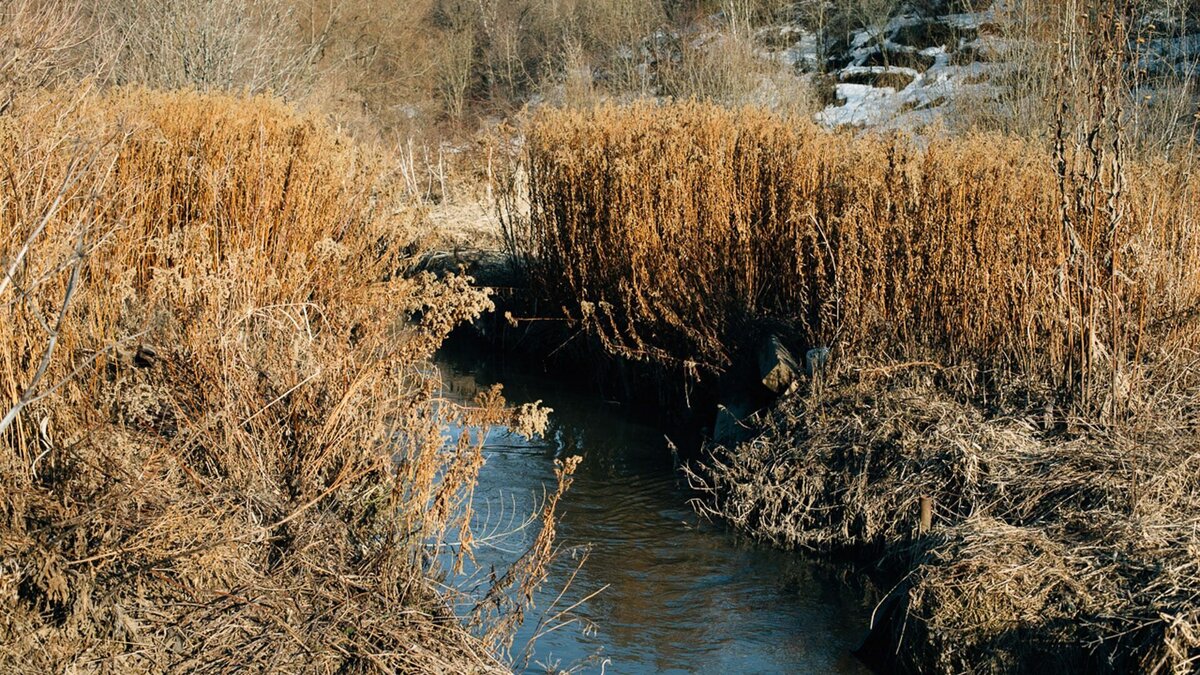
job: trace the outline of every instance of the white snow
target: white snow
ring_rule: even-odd
[[[818,65],[818,53],[817,36],[813,33],[801,32],[799,40],[783,52],[782,60],[789,65],[805,67],[816,69]]]
[[[873,87],[869,85],[843,83],[837,85],[836,89],[838,98],[844,100],[843,104],[836,106],[830,106],[816,115],[817,121],[831,127],[846,126],[863,126],[877,123],[886,118],[890,110],[889,99],[894,98],[895,89]]]
[[[839,77],[846,80],[846,77],[855,75],[892,73],[909,75],[915,79],[921,76],[920,71],[909,67],[891,66],[849,66],[839,71]]]
[[[940,17],[940,20],[959,29],[976,29],[985,24],[995,20],[995,12],[993,8],[977,12],[952,14]]]
[[[1001,91],[987,80],[1009,68],[1006,64],[977,62],[960,66],[950,65],[950,55],[944,46],[936,46],[918,51],[922,55],[935,58],[933,65],[923,72],[910,68],[867,66],[862,65],[874,52],[876,45],[870,43],[881,35],[890,35],[898,28],[918,24],[925,19],[904,16],[894,18],[882,29],[857,32],[852,41],[852,64],[838,72],[839,78],[857,74],[891,72],[905,73],[914,77],[913,81],[902,89],[845,83],[837,85],[838,102],[817,114],[816,121],[830,127],[852,126],[916,130],[938,122],[944,114],[943,104],[963,96],[995,97]],[[959,28],[975,28],[993,19],[993,9],[980,12],[951,15],[937,19]],[[892,51],[913,53],[912,49],[883,39],[882,47]]]

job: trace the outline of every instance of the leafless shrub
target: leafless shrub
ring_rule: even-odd
[[[168,0],[107,0],[91,9],[92,18],[103,30],[102,37],[93,43],[100,62],[109,64],[113,80],[119,84],[131,83],[160,88],[187,88],[254,93],[273,92],[280,96],[296,97],[305,93],[314,80],[316,57],[324,45],[321,35],[312,35],[313,42],[302,40],[296,3],[280,0],[249,2],[245,0],[201,0],[197,2],[172,2]]]
[[[63,2],[40,2],[36,0],[13,0],[0,5],[0,115],[8,110],[19,92],[54,84],[69,72],[76,59],[76,52],[88,36],[85,31],[79,30],[80,7],[77,3]]]
[[[444,35],[444,49],[439,56],[438,63],[437,85],[446,113],[452,118],[457,119],[461,117],[466,107],[468,93],[473,80],[475,59],[475,38],[471,28],[458,28]]]
[[[1195,87],[1196,62],[1162,55],[1196,31],[1194,11],[1184,3],[1145,0],[1105,3],[1076,0],[1066,3],[1025,0],[1000,6],[986,38],[997,53],[993,60],[1003,64],[1003,74],[995,80],[1000,90],[977,96],[966,96],[954,102],[952,122],[960,128],[997,130],[1050,144],[1060,101],[1069,101],[1069,111],[1084,112],[1094,92],[1096,69],[1115,58],[1122,62],[1122,73],[1111,83],[1119,93],[1128,150],[1135,156],[1169,157],[1177,162],[1187,157],[1195,146],[1199,100]],[[1102,40],[1109,50],[1099,54],[1087,48],[1095,43],[1095,22],[1102,20],[1105,12],[1118,12],[1124,27],[1120,43]],[[1085,113],[1077,121],[1087,120]]]

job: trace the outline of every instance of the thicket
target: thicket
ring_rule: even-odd
[[[167,3],[144,0],[14,0],[0,7],[0,23],[22,36],[13,51],[27,53],[39,43],[31,36],[55,34],[56,39],[43,43],[74,76],[98,76],[105,82],[166,88],[193,87],[203,90],[267,92],[310,105],[361,131],[373,134],[421,134],[441,121],[468,122],[474,116],[513,111],[540,95],[584,104],[598,96],[699,95],[728,100],[751,93],[764,75],[778,74],[779,68],[762,62],[754,54],[753,30],[766,20],[783,16],[786,4],[775,0],[720,0],[685,2],[618,0],[587,2],[436,0],[383,4],[356,1],[333,3],[310,0],[206,0],[194,3]],[[713,16],[726,17],[705,28],[708,38],[696,44],[693,23]]]
[[[316,108],[361,133],[438,138],[440,122],[468,123],[475,117],[512,112],[531,100],[585,106],[605,98],[621,100],[653,96],[696,97],[728,105],[757,104],[804,112],[824,104],[809,75],[766,57],[767,49],[787,46],[807,34],[814,42],[817,61],[804,67],[820,71],[848,53],[851,39],[859,30],[877,33],[894,16],[927,16],[987,9],[988,3],[969,0],[902,2],[891,0],[709,0],[637,2],[625,0],[590,2],[426,0],[387,4],[309,0],[206,0],[194,3],[166,3],[141,0],[12,0],[0,8],[4,24],[20,26],[25,37],[8,52],[28,54],[45,26],[65,26],[49,49],[75,76],[98,75],[106,82],[275,94]],[[1054,109],[1044,104],[1055,94],[1054,47],[1065,21],[1083,10],[1079,4],[1027,0],[995,6],[981,34],[992,38],[993,57],[1012,66],[993,80],[997,93],[955,105],[954,124],[995,128],[1041,138]],[[1136,36],[1148,54],[1139,91],[1149,97],[1139,123],[1148,135],[1166,134],[1180,112],[1195,103],[1194,60],[1178,60],[1179,38],[1196,32],[1195,3],[1148,0],[1138,3],[1145,17]]]
[[[461,280],[410,274],[418,214],[399,200],[380,157],[274,99],[127,90],[98,93],[85,88],[73,93],[24,92],[13,99],[0,124],[0,483],[0,668],[9,673],[82,669],[106,672],[224,672],[248,667],[318,672],[487,671],[503,669],[488,646],[504,636],[487,631],[506,605],[488,602],[478,616],[486,642],[470,636],[441,596],[436,559],[446,532],[469,543],[469,496],[482,458],[467,434],[447,446],[446,425],[509,421],[497,396],[470,413],[436,401],[438,381],[421,365],[455,325],[491,307],[487,295]],[[532,561],[511,573],[510,584],[538,571]],[[548,547],[549,525],[538,545]]]

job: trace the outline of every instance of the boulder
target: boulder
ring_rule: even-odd
[[[764,342],[759,351],[759,367],[762,384],[776,395],[783,395],[796,386],[800,369],[797,361],[776,335],[771,335]]]

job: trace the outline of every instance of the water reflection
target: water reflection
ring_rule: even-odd
[[[477,532],[504,533],[538,507],[543,491],[554,484],[553,459],[577,454],[585,458],[561,507],[557,542],[577,553],[555,561],[548,583],[535,598],[539,609],[568,607],[603,589],[574,610],[581,619],[538,638],[532,651],[531,669],[576,667],[587,672],[630,673],[716,672],[720,673],[867,672],[849,652],[860,642],[869,610],[861,596],[800,557],[756,546],[699,519],[685,503],[690,495],[679,477],[661,430],[633,422],[622,408],[544,379],[499,372],[460,356],[446,356],[440,363],[448,398],[469,399],[479,386],[503,381],[507,398],[515,403],[540,399],[555,410],[547,439],[530,443],[499,428],[487,431],[486,461],[475,496]],[[476,557],[480,572],[502,568],[527,547],[535,532],[530,528],[501,537],[479,549]],[[518,633],[515,652],[539,630],[534,617]],[[577,558],[586,551],[588,559],[580,569]],[[560,599],[554,600],[575,575]]]

